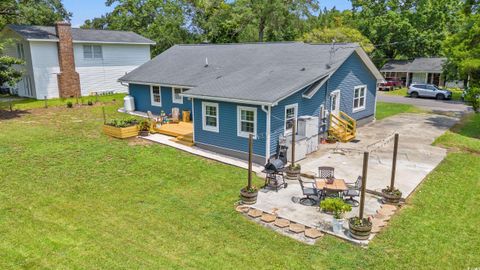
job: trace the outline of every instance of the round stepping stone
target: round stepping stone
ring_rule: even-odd
[[[322,232],[316,229],[312,228],[309,228],[305,230],[305,236],[312,239],[316,239],[324,235]]]
[[[279,218],[275,220],[274,225],[280,228],[284,228],[289,226],[290,225],[290,221],[286,219],[281,219]]]
[[[290,224],[289,229],[291,231],[295,233],[300,233],[305,231],[305,226],[302,224]]]
[[[252,217],[253,218],[257,218],[261,216],[263,212],[257,209],[250,209],[248,212],[248,216]]]
[[[251,208],[249,206],[243,205],[239,205],[236,207],[236,211],[239,212],[244,213],[249,212],[247,211]]]
[[[270,223],[276,220],[276,216],[271,214],[265,213],[261,215],[261,221],[268,223]]]

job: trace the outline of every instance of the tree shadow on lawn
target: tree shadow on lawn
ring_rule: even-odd
[[[459,122],[450,129],[451,132],[467,137],[476,139],[480,139],[480,113],[470,113],[462,118]]]
[[[26,110],[15,110],[9,111],[11,110],[6,110],[0,109],[0,120],[8,120],[22,117],[23,115],[30,114],[30,112]]]

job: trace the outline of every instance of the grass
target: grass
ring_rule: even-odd
[[[110,95],[101,95],[97,97],[95,96],[87,96],[79,98],[56,98],[47,100],[47,106],[50,107],[66,106],[67,102],[70,102],[74,104],[87,104],[89,100],[93,103],[98,102],[109,102],[113,100],[122,100],[125,94],[114,94]],[[20,110],[25,110],[45,107],[45,100],[38,100],[30,98],[18,98],[11,102],[13,109]],[[0,100],[0,109],[9,109],[10,103]],[[7,95],[3,98],[8,97]]]
[[[419,108],[415,106],[407,104],[390,103],[382,102],[377,102],[376,117],[377,121],[400,113],[424,113],[428,111]]]
[[[94,269],[303,269],[443,269],[447,268],[466,269],[480,266],[480,257],[477,251],[480,244],[480,212],[478,207],[480,170],[480,159],[478,155],[465,151],[451,153],[427,179],[399,213],[392,218],[388,227],[372,240],[368,250],[329,236],[324,237],[314,246],[309,246],[281,235],[248,220],[233,210],[240,188],[246,184],[246,171],[241,169],[196,157],[171,148],[136,140],[118,140],[106,137],[100,132],[103,119],[100,106],[68,108],[63,107],[32,110],[9,120],[0,120],[0,153],[2,157],[0,168],[0,269],[32,268],[37,269],[63,268]],[[473,140],[477,140],[470,133],[478,123],[479,117],[471,117],[456,128]],[[108,118],[121,116],[116,111],[120,103],[106,105]]]
[[[390,91],[383,92],[389,95],[400,96],[408,96],[407,91],[408,89],[404,87],[402,88],[397,89]],[[458,88],[448,88],[448,90],[452,91],[452,100],[460,101],[463,90],[462,90]]]

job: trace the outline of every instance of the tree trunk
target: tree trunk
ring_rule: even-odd
[[[265,27],[265,17],[261,17],[259,22],[258,35],[258,40],[259,42],[263,42],[264,33]]]

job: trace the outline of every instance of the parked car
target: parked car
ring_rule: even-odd
[[[414,98],[421,97],[426,97],[435,98],[439,100],[447,99],[451,99],[452,95],[452,92],[448,90],[442,89],[432,84],[421,84],[413,83],[415,84],[411,84],[407,92],[408,95]]]
[[[379,90],[384,90],[389,91],[398,88],[402,87],[403,83],[402,81],[396,78],[385,78],[385,82],[379,84]]]

